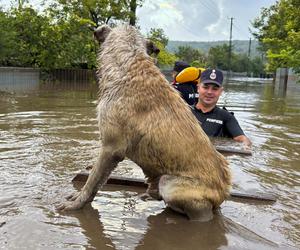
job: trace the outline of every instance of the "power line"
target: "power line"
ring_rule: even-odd
[[[211,2],[210,1],[206,2],[200,1],[198,2],[203,6],[213,15],[218,18],[219,18],[219,15],[216,14],[216,10],[215,12],[212,8]],[[250,34],[246,34],[242,29],[243,28],[241,28],[235,24],[233,24],[233,27],[242,33],[247,37],[245,40],[247,40],[248,39],[249,35]]]
[[[246,34],[246,32],[244,32],[241,28],[234,24],[233,23],[233,27],[238,31],[247,37],[248,38],[244,40],[247,40],[249,38],[249,34]]]
[[[189,28],[181,23],[177,22],[177,24],[187,31],[187,32],[195,37],[200,38],[193,32],[195,31],[193,31]],[[163,13],[170,18],[173,19],[174,19],[174,18],[170,16],[167,12]],[[150,1],[148,2],[152,3],[154,2]]]
[[[202,0],[198,2],[203,6],[206,7],[207,11],[208,9],[210,13],[219,18],[219,17],[216,13],[212,8],[212,4],[211,3],[213,2],[209,1],[205,2],[207,1],[202,2],[204,1]],[[249,35],[250,34],[246,34],[242,28],[235,24],[233,24],[234,29],[235,28],[242,33],[247,37],[245,40],[247,40],[248,39]]]
[[[200,1],[199,3],[201,4],[208,9],[210,13],[219,18],[219,17],[216,13],[212,8],[211,1],[206,2]],[[234,27],[242,33],[244,33],[246,36],[248,40],[249,35],[244,32],[240,27],[235,24],[233,24],[233,28]]]
[[[200,0],[199,3],[205,7],[210,13],[218,18],[219,18],[219,15],[217,15],[215,10],[209,7],[206,2],[204,4],[204,2]]]
[[[201,0],[202,3],[204,1],[205,3],[206,4],[212,8],[214,8],[217,4],[215,0],[211,0],[205,1],[205,0]]]

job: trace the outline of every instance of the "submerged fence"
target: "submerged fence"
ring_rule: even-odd
[[[96,86],[96,70],[78,69],[60,69],[47,71],[43,71],[39,69],[29,68],[7,67],[0,67],[0,91],[12,92],[16,92],[29,91],[37,89],[79,89],[87,89],[92,88]]]
[[[51,70],[47,72],[32,68],[2,67],[0,67],[0,91],[14,92],[23,91],[29,91],[39,89],[71,89],[75,90],[97,88],[96,74],[96,70],[80,69],[61,69]],[[274,83],[274,88],[276,92],[285,94],[286,91],[292,91],[299,88],[300,84],[296,82],[300,79],[291,69],[278,69]],[[162,72],[166,77],[168,81],[172,81],[172,70],[162,70]],[[246,76],[245,73],[236,74],[231,71],[231,78]],[[224,72],[224,78],[226,78],[227,72]]]
[[[96,81],[96,74],[95,70],[83,69],[54,69],[56,70],[51,70],[47,72],[42,73],[42,77],[43,77],[45,81],[49,81],[68,82],[75,82],[79,83],[92,82]]]
[[[96,74],[96,70],[82,69],[58,69],[47,71],[41,71],[40,69],[28,68],[6,67],[0,67],[0,91],[15,92],[26,90],[43,89],[45,90],[50,89],[74,89],[78,90],[83,89],[88,89],[92,88],[97,87]],[[166,76],[166,77],[170,82],[172,79],[172,70],[165,70],[161,72]]]
[[[0,67],[0,90],[9,92],[14,91],[18,91],[34,89],[38,86],[40,79],[40,70],[38,69],[28,68],[6,67]]]
[[[54,88],[67,89],[88,89],[96,86],[96,72],[95,70],[83,69],[56,69],[46,72],[42,72],[41,75],[41,81],[40,88],[46,89],[50,88],[50,89]]]

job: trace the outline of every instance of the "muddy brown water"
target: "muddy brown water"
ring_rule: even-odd
[[[78,171],[95,163],[99,145],[95,107],[96,89],[78,90],[69,87],[64,89],[38,88],[27,93],[0,92],[0,249],[171,249],[299,249],[300,235],[299,215],[300,181],[300,161],[299,88],[284,97],[276,97],[271,83],[229,83],[220,101],[221,105],[225,104],[229,110],[234,112],[244,130],[253,142],[253,156],[227,155],[233,174],[233,190],[245,193],[259,193],[273,194],[278,201],[272,203],[237,199],[224,202],[218,215],[210,222],[202,223],[191,221],[166,209],[162,201],[144,201],[139,198],[142,189],[114,186],[107,186],[99,192],[93,202],[80,211],[69,213],[57,213],[54,206],[81,185],[74,186],[71,181]],[[143,177],[142,172],[132,161],[124,160],[115,171],[116,174],[132,177]],[[178,153],[184,153],[184,149],[178,149]]]

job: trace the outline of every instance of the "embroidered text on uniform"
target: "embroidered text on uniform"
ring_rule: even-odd
[[[206,121],[214,123],[223,124],[223,122],[224,121],[215,119],[209,118],[208,117]]]

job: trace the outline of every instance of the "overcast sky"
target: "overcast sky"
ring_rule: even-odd
[[[162,28],[169,39],[170,40],[193,41],[207,41],[228,40],[230,31],[230,18],[233,17],[233,22],[232,39],[237,40],[248,40],[251,36],[249,29],[254,18],[258,16],[262,7],[268,7],[274,4],[277,0],[145,0],[143,6],[137,10],[138,24],[144,34],[148,33],[151,28]],[[0,0],[0,5],[9,7],[11,0]],[[43,0],[29,0],[34,5],[41,3]]]
[[[251,21],[260,14],[261,7],[268,7],[275,4],[276,0],[145,0],[143,7],[138,9],[137,14],[139,21],[139,25],[144,33],[148,33],[151,27],[163,28],[170,40],[201,41],[205,41],[228,40],[230,32],[230,18],[233,17],[233,28],[232,33],[233,39],[242,40],[247,40],[250,38],[249,27],[251,27]]]

